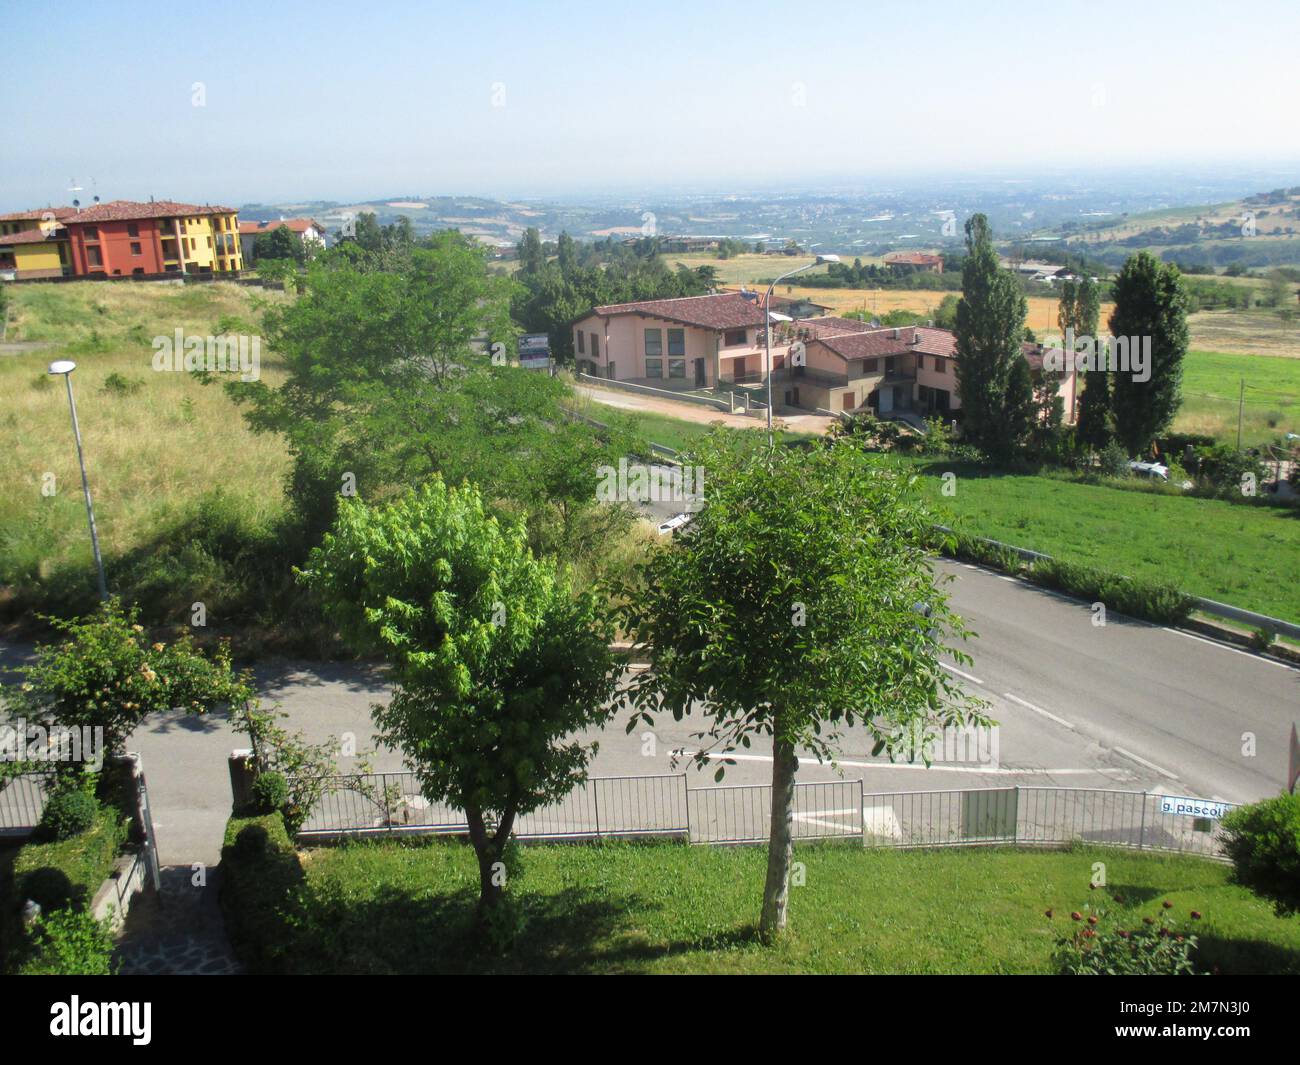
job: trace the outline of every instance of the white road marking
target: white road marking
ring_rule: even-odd
[[[1199,642],[1241,655],[1251,659],[1281,668],[1293,670],[1297,668],[1288,663],[1277,661],[1273,659],[1224,644],[1193,633],[1169,627],[1162,627],[1164,631],[1189,638]]]
[[[825,821],[811,815],[795,813],[793,818],[802,823],[824,828],[833,829],[843,832],[848,831],[857,831],[853,826],[844,824],[840,822]],[[835,811],[826,811],[825,813],[833,815]],[[845,813],[856,813],[854,809]]]
[[[1177,774],[1171,772],[1119,746],[1112,747],[1112,749],[1124,756],[1170,779],[1179,780]]]
[[[1072,731],[1076,731],[1075,725],[1056,715],[1008,692],[1004,693],[1004,697],[1021,706],[1045,717]]]
[[[952,673],[976,684],[983,686],[983,682],[978,678],[955,667],[943,662],[939,662],[940,666]]]

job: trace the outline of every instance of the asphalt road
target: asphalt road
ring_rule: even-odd
[[[1020,785],[1121,788],[1245,802],[1275,794],[1284,786],[1291,721],[1300,719],[1300,670],[1191,635],[1110,615],[1104,627],[1094,627],[1088,605],[976,568],[941,561],[955,608],[978,634],[967,647],[975,660],[957,673],[964,687],[989,701],[989,713],[998,723],[996,764],[983,759],[956,764],[895,765],[870,757],[870,738],[861,732],[843,737],[836,767],[804,761],[800,780],[863,779],[868,791],[912,791]],[[226,757],[246,741],[221,717],[193,718],[176,715],[145,722],[130,743],[142,754],[164,863],[216,862],[230,799]],[[351,732],[360,751],[375,749],[368,707],[387,696],[383,673],[379,669],[306,663],[264,667],[257,672],[264,701],[286,710],[289,725],[315,740],[341,740]],[[625,734],[626,714],[621,714],[600,734],[594,776],[672,772],[674,750],[697,750],[702,714]],[[726,772],[726,783],[762,783],[770,778],[770,748],[758,740]],[[375,750],[370,761],[379,771],[402,769],[400,754]],[[713,773],[691,768],[690,787],[713,786]],[[8,649],[8,661],[22,660],[22,649]],[[1245,738],[1254,734],[1253,755]]]

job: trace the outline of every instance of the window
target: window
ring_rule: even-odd
[[[869,373],[877,372],[879,367],[879,358],[869,358],[863,360],[862,373]]]
[[[576,333],[576,349],[579,354],[585,354],[585,334],[579,329]]]
[[[84,239],[88,241],[93,240],[98,240],[99,236],[98,231],[96,226],[87,226],[84,231]]]
[[[934,367],[936,373],[947,373],[947,363],[945,359],[936,355],[934,358]]]
[[[647,378],[663,378],[663,367],[661,358],[647,358],[645,364]]]
[[[591,353],[593,357],[598,359],[600,357],[599,336],[594,331],[591,335]]]
[[[748,333],[746,329],[725,330],[723,342],[724,346],[736,346],[748,344]]]
[[[669,378],[685,378],[686,372],[686,359],[669,359]]]
[[[131,255],[137,257],[142,255],[142,246],[140,242],[131,242],[130,248],[131,248]]]
[[[892,373],[895,369],[896,358],[893,356],[887,356],[885,359],[885,369],[886,373]]]
[[[86,249],[88,265],[92,267],[101,268],[103,264],[101,254],[98,247],[90,247]]]
[[[671,356],[685,356],[685,336],[684,329],[668,329],[668,354]]]
[[[644,330],[645,342],[645,354],[649,357],[659,357],[663,355],[662,346],[662,331],[657,328],[648,328]]]
[[[139,235],[138,225],[134,223],[129,223],[127,226],[127,232],[129,237],[133,238],[137,238]]]

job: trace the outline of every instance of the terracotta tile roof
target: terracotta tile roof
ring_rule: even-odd
[[[597,307],[590,313],[601,317],[631,314],[657,318],[710,329],[721,330],[762,325],[764,321],[762,306],[745,299],[740,293],[724,292],[710,295],[670,299],[639,301]]]
[[[920,252],[895,252],[884,255],[884,263],[889,264],[925,266],[941,264],[943,259],[937,255]]]
[[[836,354],[846,359],[857,359],[900,354],[917,351],[928,354],[951,355],[955,354],[955,337],[946,330],[912,326],[869,329],[864,331],[819,337],[817,341]]]
[[[236,214],[233,208],[219,206],[186,204],[173,201],[160,201],[142,202],[117,200],[92,206],[66,218],[67,224],[79,224],[221,214]]]
[[[286,227],[292,232],[300,234],[313,227],[321,233],[325,233],[326,229],[312,218],[294,218],[265,221],[240,221],[239,226],[239,232],[241,236],[255,235],[272,232],[282,226]]]
[[[831,316],[824,316],[797,320],[790,327],[796,335],[803,335],[811,339],[872,331],[873,327],[869,324],[858,320]]]
[[[51,241],[64,240],[68,238],[67,230],[62,226],[54,226],[49,233],[40,228],[24,230],[14,234],[0,236],[0,247],[40,243]]]
[[[76,214],[76,209],[71,207],[46,207],[26,211],[22,211],[0,214],[0,222],[24,221],[33,220],[38,221],[44,218],[49,214],[53,215],[55,219],[60,220]]]

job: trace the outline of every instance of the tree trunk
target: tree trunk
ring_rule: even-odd
[[[480,876],[480,894],[478,904],[478,915],[480,920],[502,901],[506,885],[503,869],[500,864],[513,827],[516,805],[513,801],[503,815],[495,833],[489,836],[481,809],[466,804],[466,816],[470,839],[476,853]]]
[[[480,809],[467,807],[466,815],[470,839],[475,851],[480,873],[480,893],[477,910],[480,921],[502,900],[505,882],[493,882],[500,880],[494,868],[500,859],[499,832],[496,837],[489,836]]]
[[[790,871],[793,854],[793,814],[795,779],[798,763],[793,744],[780,736],[778,720],[774,729],[774,749],[771,804],[771,820],[766,881],[760,928],[760,935],[764,942],[772,943],[786,927]]]

